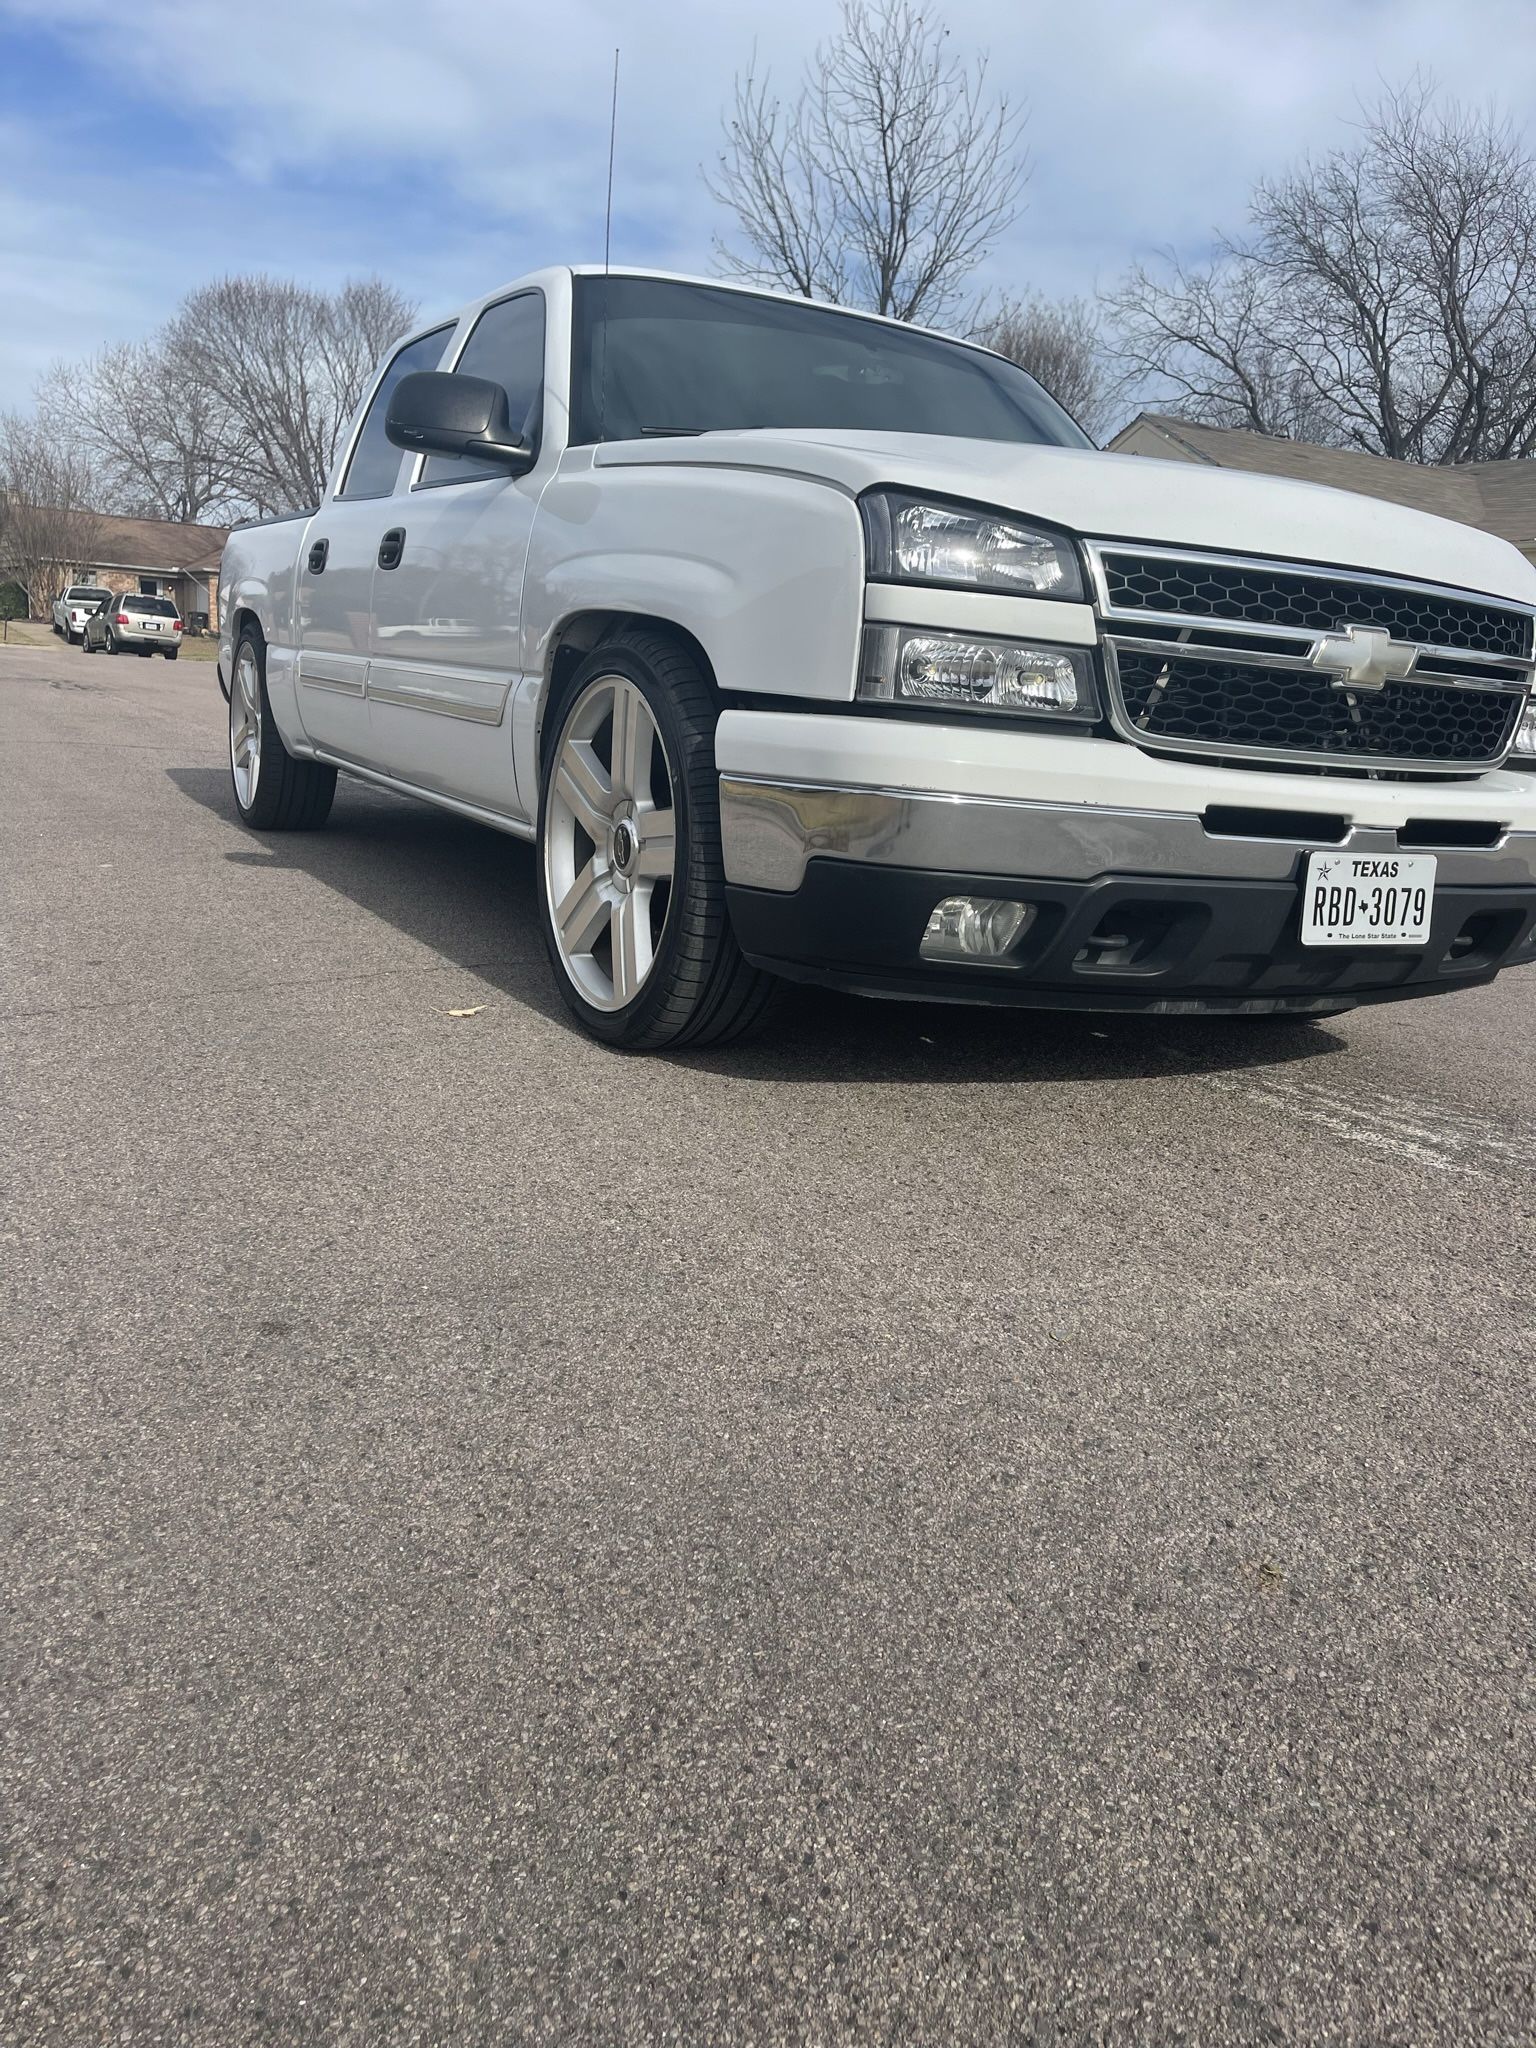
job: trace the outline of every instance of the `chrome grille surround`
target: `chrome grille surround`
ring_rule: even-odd
[[[1533,609],[1457,588],[1319,565],[1097,539],[1084,543],[1103,640],[1111,722],[1120,736],[1148,750],[1285,766],[1321,767],[1344,773],[1398,772],[1463,775],[1497,766],[1507,755],[1533,675]],[[1437,731],[1436,744],[1426,752],[1407,751],[1383,732],[1388,693],[1379,687],[1350,688],[1344,669],[1329,667],[1331,652],[1348,629],[1386,631],[1403,622],[1438,628],[1445,637],[1392,637],[1391,646],[1408,667],[1391,685],[1397,702],[1437,714],[1418,722]],[[1306,677],[1315,701],[1310,708],[1326,745],[1266,744],[1252,736],[1264,726],[1265,672],[1293,702]],[[1254,693],[1219,732],[1222,693],[1208,664],[1254,672]],[[1158,728],[1159,707],[1177,704],[1180,679],[1205,686],[1204,736],[1193,736],[1202,718],[1173,716],[1167,733]],[[1488,717],[1491,692],[1510,701],[1502,725]],[[1147,656],[1161,657],[1155,687],[1145,686]],[[1139,686],[1133,703],[1122,668],[1123,654]],[[1154,599],[1170,588],[1174,602],[1162,609]]]

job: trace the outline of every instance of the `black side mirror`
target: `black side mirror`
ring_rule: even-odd
[[[503,466],[514,475],[532,468],[537,450],[515,438],[510,422],[507,394],[499,384],[469,376],[440,372],[418,372],[404,376],[391,395],[386,420],[387,440],[403,449],[471,457]]]

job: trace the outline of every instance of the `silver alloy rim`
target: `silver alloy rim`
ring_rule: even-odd
[[[260,685],[254,651],[248,641],[242,644],[237,660],[230,695],[230,751],[233,777],[237,800],[243,810],[248,810],[254,801],[259,775],[261,750]]]
[[[625,677],[613,675],[593,679],[568,715],[558,744],[547,805],[543,858],[553,934],[564,969],[583,998],[598,1010],[614,1012],[635,1001],[650,974],[667,915],[675,872],[674,773],[653,714],[643,693]]]

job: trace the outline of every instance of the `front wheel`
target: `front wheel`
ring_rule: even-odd
[[[714,741],[717,706],[709,680],[691,652],[660,634],[637,630],[602,645],[586,659],[547,715],[541,770],[539,889],[541,926],[563,1000],[593,1037],[635,1051],[721,1043],[742,1034],[761,1017],[775,985],[772,977],[747,965],[736,943],[726,912]]]
[[[336,779],[335,767],[294,758],[286,749],[271,713],[265,682],[265,649],[260,637],[247,628],[238,643],[229,698],[229,739],[233,790],[240,817],[247,825],[264,830],[314,829],[325,823],[333,802]]]

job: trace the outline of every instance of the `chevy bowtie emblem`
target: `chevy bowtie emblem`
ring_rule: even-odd
[[[1337,632],[1323,635],[1314,642],[1309,658],[1313,666],[1333,673],[1336,688],[1378,692],[1387,682],[1403,680],[1413,672],[1418,656],[1417,648],[1395,640],[1389,632],[1373,626],[1348,624]]]

